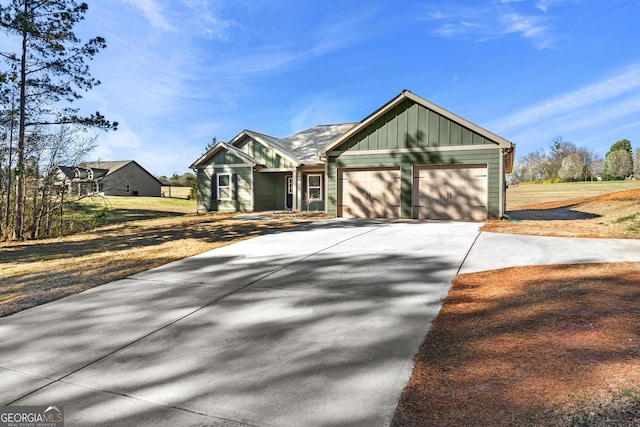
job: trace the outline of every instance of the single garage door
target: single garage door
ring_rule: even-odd
[[[345,217],[370,218],[399,218],[400,214],[400,169],[369,169],[365,170],[342,170],[338,172],[339,196],[338,206],[339,210],[338,215]]]
[[[487,169],[486,165],[448,165],[444,166],[420,167],[414,168],[413,200],[414,204],[414,218],[423,219],[468,220],[486,220],[488,215],[487,204],[488,188]]]

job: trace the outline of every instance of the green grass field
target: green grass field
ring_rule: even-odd
[[[87,216],[98,219],[105,224],[111,224],[129,221],[177,216],[196,213],[196,201],[178,198],[158,197],[129,197],[110,196],[106,197],[96,197],[84,198],[79,202],[79,206]]]

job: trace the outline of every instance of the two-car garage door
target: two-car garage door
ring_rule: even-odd
[[[412,203],[413,207],[412,217],[420,219],[471,220],[483,220],[487,218],[487,193],[488,185],[486,165],[443,165],[414,167]],[[338,215],[345,217],[378,218],[400,218],[401,176],[399,169],[379,169],[351,170],[345,169],[338,172]]]

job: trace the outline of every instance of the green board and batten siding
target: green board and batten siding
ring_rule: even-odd
[[[215,210],[223,212],[236,211],[247,211],[252,209],[252,194],[251,190],[253,169],[252,166],[235,166],[230,167],[222,165],[218,166],[208,165],[207,167],[198,169],[197,173],[198,193],[198,210],[210,211]],[[217,174],[230,174],[231,178],[231,200],[217,200],[217,195],[216,180]]]
[[[328,190],[327,211],[329,215],[337,215],[338,195],[338,168],[363,169],[397,167],[401,172],[400,217],[405,218],[412,218],[413,172],[414,167],[433,165],[486,165],[488,170],[488,216],[492,218],[500,216],[501,166],[502,151],[497,144],[481,135],[410,99],[407,98],[329,152],[327,158]]]
[[[405,100],[352,137],[334,150],[343,151],[384,150],[411,148],[445,147],[450,146],[495,144],[486,138],[431,110],[410,100]]]
[[[239,211],[283,209],[285,204],[285,179],[283,173],[275,172],[262,173],[255,171],[253,166],[226,149],[221,149],[208,160],[204,166],[198,168],[198,210],[207,211]],[[279,169],[295,167],[292,162],[276,153],[253,139],[246,137],[233,146],[245,154],[256,160],[257,163],[268,168]],[[231,174],[231,200],[217,200],[216,175],[221,174]]]
[[[294,168],[295,166],[292,162],[266,147],[262,144],[248,137],[244,137],[243,139],[234,145],[238,149],[252,158],[256,160],[257,163],[263,165],[268,168],[272,168],[276,169],[283,168]]]
[[[285,173],[266,173],[254,172],[254,186],[255,201],[254,211],[281,210],[285,208],[286,186]]]
[[[231,211],[252,210],[252,194],[251,190],[253,169],[252,165],[246,165],[244,160],[229,151],[222,149],[212,156],[204,167],[198,168],[197,172],[198,196],[198,210],[210,211],[214,210],[219,211]],[[231,194],[232,196],[230,200],[218,200],[216,187],[217,175],[222,173],[231,175]]]

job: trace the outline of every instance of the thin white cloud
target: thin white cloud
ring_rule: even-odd
[[[525,153],[530,150],[548,143],[558,134],[580,146],[585,146],[602,153],[616,140],[628,136],[621,133],[630,129],[637,129],[637,118],[640,113],[640,62],[618,72],[614,75],[568,93],[557,96],[528,107],[502,118],[486,124],[486,126],[518,144],[520,153]]]
[[[147,19],[151,23],[153,27],[163,30],[172,31],[176,30],[168,21],[164,13],[164,8],[155,0],[120,0],[125,3],[133,6],[139,10]]]
[[[350,107],[348,99],[345,101],[343,97],[338,97],[329,91],[301,98],[296,100],[290,109],[293,115],[290,121],[291,128],[291,133],[299,132],[317,125],[324,124],[339,124],[344,122],[344,118],[349,116],[348,111]]]
[[[252,50],[244,53],[239,52],[231,57],[220,62],[211,68],[211,71],[219,75],[231,75],[240,78],[253,76],[282,70],[299,59],[299,55],[291,48],[275,46],[277,47],[266,48],[257,52]]]
[[[432,34],[439,37],[471,39],[477,41],[482,42],[510,35],[516,35],[531,42],[538,49],[544,49],[550,47],[556,39],[552,27],[547,23],[547,19],[544,14],[535,15],[528,13],[524,13],[518,10],[518,0],[502,0],[497,2],[487,3],[472,7],[447,4],[436,6],[428,13],[426,19],[440,25],[432,30]]]
[[[358,14],[341,19],[333,19],[329,22],[322,24],[314,33],[314,39],[315,45],[310,52],[310,56],[320,56],[355,45],[356,44],[371,34],[370,28],[366,23],[379,12],[376,8],[370,7]]]
[[[590,144],[597,143],[601,144],[601,152],[605,152],[608,149],[612,142],[620,139],[622,134],[624,136],[626,131],[638,129],[640,126],[640,121],[636,121],[634,122],[626,123],[620,126],[609,128],[604,132],[599,133],[592,136],[581,141],[584,144]]]
[[[240,83],[252,78],[294,69],[309,61],[355,45],[371,35],[367,22],[378,12],[374,8],[355,17],[348,17],[341,19],[333,19],[329,22],[318,24],[315,28],[311,28],[297,39],[288,39],[281,43],[273,43],[265,45],[256,44],[246,44],[232,50],[225,50],[208,69],[203,71],[212,76],[218,86],[228,88],[238,87]]]
[[[232,19],[226,19],[222,18],[217,10],[214,10],[214,5],[218,3],[213,3],[209,0],[184,0],[184,4],[190,12],[191,17],[188,21],[190,25],[196,24],[196,28],[199,33],[207,39],[223,41],[229,41],[231,31],[241,27],[239,23]]]
[[[503,25],[503,34],[513,33],[518,34],[524,38],[531,40],[535,47],[539,49],[544,49],[550,46],[556,40],[552,34],[549,27],[543,23],[542,18],[522,15],[515,13],[506,13],[499,16],[500,21]]]
[[[553,5],[563,2],[567,0],[540,0],[536,3],[535,7],[544,12],[548,12],[550,7]]]
[[[640,97],[640,64],[636,64],[616,75],[569,93],[561,95],[522,110],[499,120],[492,124],[491,127],[501,132],[537,123],[550,118],[588,108],[624,95],[635,94]]]
[[[611,132],[602,132],[602,129],[618,129],[629,128],[628,122],[631,118],[635,119],[640,111],[640,94],[634,94],[619,100],[608,102],[603,105],[596,105],[554,116],[542,121],[535,122],[517,129],[509,137],[521,147],[527,147],[549,141],[557,135],[561,135],[581,146],[594,141],[600,141],[603,135]],[[499,131],[502,135],[506,133]]]

